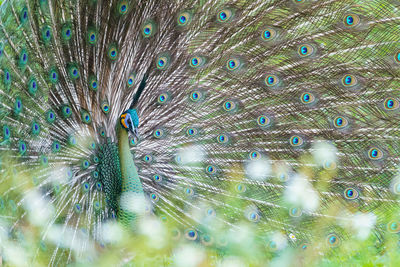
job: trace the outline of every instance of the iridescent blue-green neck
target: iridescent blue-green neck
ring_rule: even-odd
[[[122,128],[118,121],[117,126],[118,145],[120,160],[120,165],[122,177],[122,187],[121,194],[122,196],[127,193],[132,195],[141,196],[144,194],[141,182],[130,150],[128,132],[127,130]],[[121,203],[118,213],[118,218],[124,225],[129,226],[135,221],[136,215],[130,211],[129,207],[134,205],[134,203]],[[133,198],[125,198],[123,197],[121,201],[122,202]]]

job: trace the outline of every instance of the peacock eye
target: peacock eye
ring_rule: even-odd
[[[343,86],[347,87],[351,87],[356,85],[358,82],[356,77],[352,75],[348,74],[344,75],[344,76],[341,81],[342,81]]]
[[[247,215],[247,219],[252,222],[258,222],[260,218],[260,216],[258,212],[256,211],[249,211]]]
[[[399,101],[398,101],[395,99],[391,98],[387,98],[384,102],[384,108],[387,110],[394,110],[398,108],[399,106]]]
[[[387,225],[387,230],[391,233],[396,233],[400,232],[400,222],[398,221],[390,221]]]
[[[382,150],[378,149],[380,148],[372,147],[374,148],[369,149],[368,154],[369,158],[373,160],[379,160],[383,158],[383,154]]]
[[[157,69],[161,70],[165,70],[169,66],[170,60],[169,61],[169,56],[165,55],[161,55],[157,57],[156,62]]]
[[[124,0],[125,1],[120,1],[119,5],[118,6],[118,11],[120,15],[125,15],[128,11],[128,2]]]
[[[217,21],[224,23],[230,20],[233,16],[233,11],[229,9],[224,9],[220,11],[219,11],[217,15]]]
[[[128,76],[127,83],[128,87],[132,87],[134,84],[135,79],[135,75],[136,74],[132,73]]]
[[[256,151],[253,151],[249,153],[249,159],[252,160],[257,160],[261,158],[261,154],[260,153]]]
[[[161,129],[156,129],[153,134],[153,135],[155,138],[159,138],[163,137],[164,133],[165,132]]]
[[[278,84],[279,80],[279,78],[275,75],[267,75],[265,79],[265,83],[268,87],[272,87]]]
[[[231,113],[236,111],[237,109],[237,105],[234,101],[230,100],[228,100],[223,103],[223,109],[226,111]]]
[[[110,107],[108,101],[103,101],[101,105],[101,106],[103,113],[108,114],[110,110]]]
[[[192,57],[189,62],[190,67],[194,68],[198,68],[202,67],[205,63],[205,59],[203,57],[199,56],[194,56],[196,57]]]
[[[335,247],[339,245],[340,244],[340,240],[338,236],[335,234],[331,234],[327,236],[327,242],[330,247]]]
[[[298,54],[302,57],[306,57],[311,55],[313,54],[315,49],[314,48],[313,46],[306,44],[302,44],[304,45],[299,46],[298,50]]]
[[[190,95],[190,100],[194,102],[198,102],[203,99],[203,93],[201,91],[195,90],[197,91],[193,91]]]
[[[359,194],[357,190],[353,188],[346,188],[344,191],[344,197],[349,200],[353,200],[358,198]]]
[[[116,46],[115,45],[111,45],[108,50],[108,57],[112,60],[114,61],[115,60],[118,58],[118,50]]]
[[[230,59],[228,60],[226,65],[228,70],[231,71],[236,70],[240,67],[241,63],[238,59]]]
[[[358,15],[354,14],[349,14],[344,17],[344,25],[347,27],[352,27],[356,26],[360,23],[360,19]]]
[[[289,141],[290,143],[293,147],[297,147],[301,146],[304,142],[304,141],[300,136],[294,135],[296,136],[292,136]]]
[[[197,239],[198,236],[197,231],[196,231],[193,229],[189,229],[185,232],[185,236],[187,239],[192,241]]]
[[[187,135],[192,137],[196,135],[197,135],[198,131],[196,128],[188,128],[186,132]]]
[[[179,14],[178,17],[177,21],[179,26],[184,26],[188,25],[191,21],[192,17],[192,14],[188,12],[183,12]]]
[[[399,51],[395,54],[394,58],[397,63],[400,63],[400,51]]]
[[[206,172],[209,174],[215,174],[216,172],[216,167],[213,165],[208,165],[206,168]]]
[[[246,191],[247,187],[243,184],[238,184],[235,186],[235,190],[239,193],[242,193]]]
[[[298,208],[294,207],[296,208],[291,208],[289,211],[289,215],[293,217],[300,217],[302,214],[302,210],[299,208]]]
[[[157,174],[153,176],[153,180],[158,183],[162,181],[162,177],[159,175]]]
[[[266,127],[271,125],[271,120],[268,116],[264,115],[259,115],[261,116],[258,116],[257,120],[257,124],[261,127]]]
[[[165,104],[169,99],[169,94],[167,93],[163,93],[159,95],[157,99],[157,102],[160,104]]]
[[[344,128],[348,125],[348,121],[345,117],[341,116],[336,116],[338,117],[335,117],[333,121],[334,123],[334,127],[340,129]]]
[[[276,34],[277,34],[275,30],[271,28],[268,28],[264,29],[264,30],[261,35],[262,40],[267,41],[273,40],[276,36]]]
[[[158,202],[159,201],[159,197],[157,193],[151,193],[150,195],[150,199],[154,202]]]
[[[155,30],[156,28],[156,24],[154,22],[150,21],[143,25],[142,29],[142,33],[144,38],[148,38],[154,35]]]
[[[314,103],[315,99],[315,97],[312,93],[306,92],[301,95],[300,99],[303,104],[310,104]]]
[[[222,134],[218,136],[217,137],[217,142],[221,144],[225,144],[229,143],[229,136],[226,134]]]

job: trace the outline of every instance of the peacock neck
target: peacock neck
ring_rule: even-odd
[[[117,127],[118,145],[120,160],[120,164],[122,179],[121,204],[118,213],[118,219],[124,224],[130,226],[135,221],[136,216],[129,207],[134,205],[134,203],[123,203],[124,199],[128,200],[133,198],[127,197],[125,199],[124,195],[132,195],[136,197],[139,196],[140,198],[144,194],[142,186],[130,149],[129,142],[128,131],[122,128],[118,122]]]

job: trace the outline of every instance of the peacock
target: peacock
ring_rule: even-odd
[[[46,264],[60,266],[83,261],[89,262],[109,245],[101,230],[106,226],[117,225],[135,238],[144,217],[156,218],[171,227],[171,240],[184,240],[213,251],[216,257],[238,253],[224,233],[247,234],[251,231],[255,243],[262,245],[268,255],[282,254],[283,247],[303,251],[323,250],[326,257],[340,254],[348,239],[356,239],[383,253],[389,235],[397,240],[400,229],[399,205],[400,185],[399,158],[400,44],[400,2],[393,0],[220,0],[170,0],[4,0],[0,8],[0,158],[0,236],[3,261],[17,265],[7,248],[14,244],[25,244],[32,236],[37,235],[32,261],[44,255]]]

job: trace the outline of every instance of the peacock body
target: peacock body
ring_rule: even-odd
[[[7,263],[19,265],[7,248],[11,244],[22,244],[33,236],[38,240],[29,261],[55,265],[80,262],[93,262],[109,244],[103,230],[116,222],[135,237],[144,217],[158,218],[171,228],[171,240],[184,240],[212,250],[217,257],[241,254],[229,234],[254,236],[246,249],[252,250],[261,246],[271,258],[285,247],[304,252],[309,246],[325,255],[340,255],[347,240],[367,240],[378,253],[400,230],[398,199],[400,193],[399,158],[399,85],[400,62],[398,1],[384,0],[297,0],[167,1],[85,0],[55,1],[5,0],[0,9],[0,120],[2,129],[1,152],[1,210],[3,227],[13,241],[4,242],[3,257]],[[136,259],[123,255],[118,259]]]

